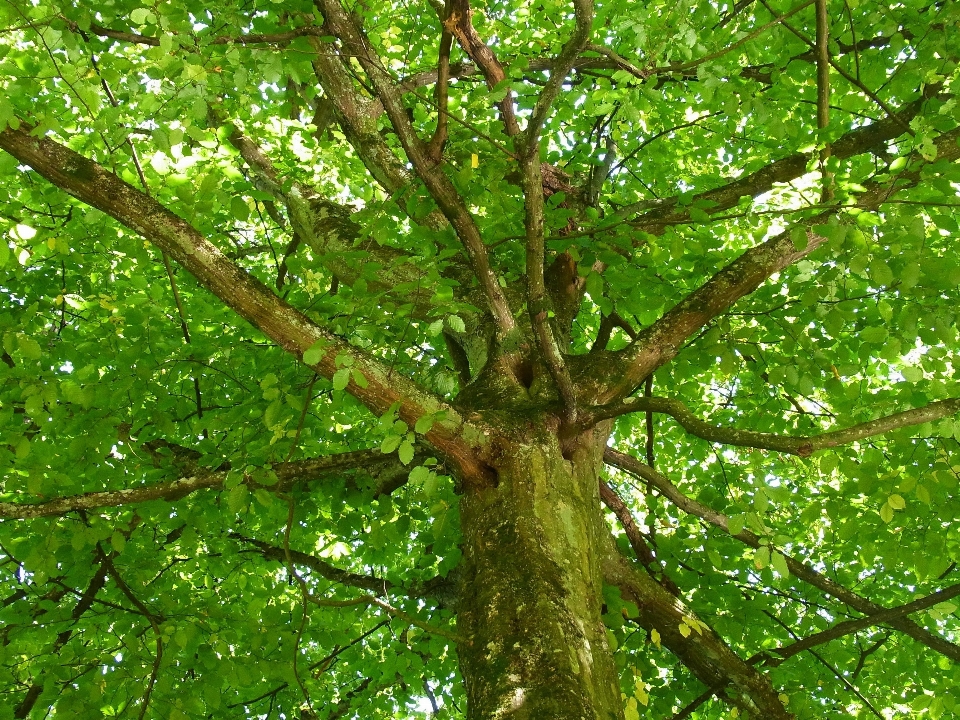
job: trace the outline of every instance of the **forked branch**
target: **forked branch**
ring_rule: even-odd
[[[374,93],[380,101],[415,172],[455,231],[464,248],[471,267],[483,292],[500,337],[504,337],[515,328],[516,322],[499,280],[490,265],[487,250],[478,227],[465,202],[443,170],[430,156],[427,143],[419,137],[408,115],[402,99],[402,90],[385,68],[363,32],[355,23],[354,19],[337,0],[315,0],[329,27],[343,44],[345,52],[359,62]]]

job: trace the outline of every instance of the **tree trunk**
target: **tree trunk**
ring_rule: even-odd
[[[460,664],[467,691],[469,720],[504,718],[614,720],[624,717],[620,688],[601,615],[601,549],[606,529],[602,527],[597,475],[604,445],[587,434],[565,460],[556,436],[532,422],[500,445],[497,486],[466,492],[460,500],[464,558],[461,566],[462,598],[458,614],[458,630],[470,642],[460,646]]]

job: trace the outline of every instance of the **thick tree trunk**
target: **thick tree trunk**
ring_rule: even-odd
[[[498,485],[464,494],[461,503],[464,559],[461,566],[462,598],[458,614],[458,631],[471,642],[460,647],[460,664],[467,691],[469,720],[498,718],[550,720],[616,720],[623,717],[620,687],[601,617],[601,548],[607,530],[602,527],[597,476],[603,444],[588,439],[565,460],[556,437],[542,427],[529,425],[520,437],[502,445],[497,465]]]

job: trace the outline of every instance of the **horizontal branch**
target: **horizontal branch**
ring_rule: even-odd
[[[300,37],[313,36],[319,37],[323,35],[322,29],[317,26],[307,25],[291,30],[282,32],[257,34],[252,33],[229,36],[224,35],[215,37],[210,40],[210,44],[221,45],[285,44]],[[71,31],[76,33],[87,32],[93,35],[133,44],[138,44],[156,47],[160,46],[160,38],[127,31],[117,30],[94,23],[90,23],[89,28],[83,29],[74,21],[62,18]],[[189,42],[194,43],[197,39],[191,37]]]
[[[443,605],[450,606],[455,604],[455,588],[452,576],[446,577],[437,576],[426,581],[412,583],[407,586],[399,586],[385,578],[349,572],[336,567],[313,555],[291,549],[289,553],[290,559],[295,564],[309,569],[325,579],[342,585],[366,590],[378,597],[382,597],[391,591],[397,590],[410,597],[434,597]],[[255,547],[258,553],[268,559],[287,565],[287,550],[283,547],[273,545],[232,531],[228,536],[242,543]]]
[[[729,532],[729,519],[723,514],[685,495],[663,475],[630,455],[608,448],[604,451],[604,462],[647,481],[684,512],[695,516],[721,529],[743,543],[755,549],[761,547],[760,538],[748,530],[743,530],[735,535]],[[872,616],[885,611],[883,607],[855,593],[788,555],[784,554],[788,569],[792,575],[868,616]],[[960,647],[928,631],[904,616],[886,621],[890,626],[908,635],[919,642],[955,661],[960,661]]]
[[[899,412],[844,429],[831,431],[811,436],[789,436],[713,425],[700,419],[681,400],[659,397],[627,397],[623,402],[597,408],[583,423],[589,427],[600,420],[636,412],[651,412],[665,414],[675,419],[688,433],[709,441],[729,445],[771,450],[806,457],[819,450],[836,447],[903,428],[939,420],[960,413],[960,398],[933,402],[923,407]]]
[[[197,281],[290,354],[302,361],[306,352],[312,370],[331,379],[344,358],[352,358],[352,376],[345,390],[378,416],[396,405],[400,418],[412,427],[424,414],[444,413],[424,437],[467,483],[484,482],[488,471],[475,459],[473,451],[459,435],[463,422],[457,411],[408,378],[394,372],[391,367],[310,320],[227,257],[192,225],[102,166],[47,137],[35,137],[28,127],[19,123],[0,132],[0,147],[72,196],[104,212],[159,247],[195,277]]]
[[[931,607],[960,595],[960,583],[895,608],[880,611],[863,618],[841,622],[825,630],[780,648],[762,651],[749,661],[764,659],[762,665],[776,667],[791,657],[811,648],[880,624],[889,624],[908,615]]]
[[[58,498],[40,503],[0,503],[0,519],[28,519],[55,516],[82,510],[91,511],[106,508],[127,506],[155,500],[177,500],[201,489],[222,489],[232,471],[227,468],[215,471],[197,472],[169,481],[120,490],[92,492]],[[272,466],[278,482],[271,484],[263,484],[247,479],[249,487],[262,487],[272,492],[284,492],[300,482],[313,482],[332,475],[362,469],[373,474],[400,464],[395,456],[385,455],[377,449],[349,452],[320,458],[282,463]],[[396,473],[383,472],[383,482],[377,485],[376,494],[388,494],[401,484],[407,473],[404,467],[401,482],[397,481]]]

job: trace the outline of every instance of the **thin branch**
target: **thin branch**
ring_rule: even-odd
[[[343,43],[343,51],[357,60],[363,69],[374,93],[381,102],[409,161],[443,214],[455,231],[465,251],[474,275],[482,289],[500,338],[504,338],[514,330],[516,322],[499,280],[490,265],[486,247],[478,227],[465,202],[443,170],[427,155],[427,145],[417,135],[402,99],[401,89],[384,66],[360,28],[355,24],[354,17],[345,10],[338,0],[316,0],[330,29]]]
[[[628,455],[607,447],[604,453],[605,462],[643,479],[652,485],[679,508],[723,530],[736,539],[755,549],[761,547],[760,538],[748,530],[743,530],[736,535],[730,534],[728,517],[685,495],[663,475]],[[884,608],[840,585],[819,572],[789,556],[784,554],[788,569],[792,575],[868,616],[884,612]],[[888,620],[890,626],[908,635],[923,644],[955,661],[960,661],[960,647],[935,635],[906,618]]]
[[[799,653],[814,647],[877,625],[886,624],[946,601],[960,595],[960,583],[941,590],[903,605],[876,613],[863,618],[841,622],[825,630],[788,645],[775,649],[762,651],[747,662],[761,662],[765,666],[775,667]]]
[[[845,79],[857,88],[884,111],[890,118],[896,118],[897,115],[890,106],[886,103],[874,92],[867,87],[857,78],[851,75],[827,54],[827,59],[830,65]],[[815,53],[819,53],[817,44],[787,22],[783,22],[784,27],[809,46]],[[911,135],[915,134],[909,124],[899,121],[901,131]],[[776,14],[770,7],[765,0],[760,0],[771,13]],[[787,16],[780,16],[781,21],[785,20]]]
[[[139,715],[139,720],[143,720],[149,707],[150,699],[158,677],[159,670],[163,655],[163,637],[160,626],[164,618],[150,610],[136,595],[122,578],[113,562],[113,555],[106,553],[98,541],[96,551],[103,565],[120,590],[149,622],[154,634],[156,647],[152,669],[141,702],[141,709]]]
[[[602,501],[616,516],[624,530],[626,536],[638,559],[652,576],[672,594],[676,596],[681,595],[678,587],[666,574],[650,548],[633,518],[632,514],[620,496],[602,478],[599,482],[600,496]]]
[[[818,450],[836,447],[903,428],[938,420],[960,413],[960,398],[933,402],[923,407],[899,412],[839,430],[835,430],[812,436],[788,436],[713,425],[700,419],[682,402],[675,399],[655,397],[629,397],[622,403],[596,409],[590,416],[582,421],[585,426],[591,426],[599,420],[635,412],[649,412],[666,414],[674,418],[688,433],[709,441],[736,446],[772,450],[806,457]]]
[[[126,506],[158,499],[177,500],[200,489],[221,489],[233,470],[221,470],[193,473],[174,480],[113,491],[102,491],[62,497],[39,503],[0,503],[0,519],[29,519],[62,515],[71,512]],[[350,452],[325,457],[279,464],[272,467],[279,481],[271,485],[259,485],[248,479],[248,485],[283,492],[301,482],[306,483],[338,475],[357,468],[370,467],[376,469],[397,462],[395,458],[384,455],[377,449]],[[382,491],[396,489],[387,485]]]
[[[287,558],[296,565],[308,568],[313,572],[327,580],[345,586],[358,588],[377,595],[381,595],[394,588],[394,584],[389,580],[371,575],[362,575],[340,569],[313,555],[282,547],[278,547],[257,539],[248,537],[236,532],[229,532],[228,537],[244,544],[253,546],[265,558],[283,563],[287,563]]]
[[[816,0],[816,45],[817,67],[817,124],[818,130],[822,131],[826,129],[829,123],[830,80],[829,75],[830,65],[829,42],[829,24],[826,0]],[[832,179],[826,165],[830,155],[830,148],[829,143],[824,143],[819,159],[822,185],[821,204],[829,204],[833,198]]]
[[[688,70],[727,54],[758,37],[771,28],[781,23],[786,19],[814,4],[815,0],[807,0],[779,17],[774,13],[774,19],[728,46],[715,52],[685,63],[654,68],[651,73],[678,72]]]

